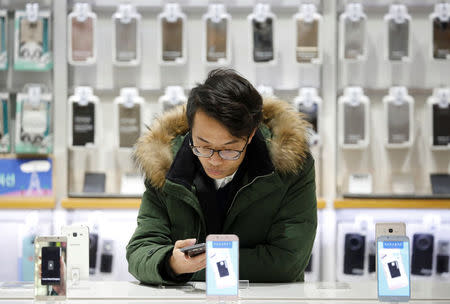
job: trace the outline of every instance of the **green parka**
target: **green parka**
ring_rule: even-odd
[[[304,272],[309,260],[315,236],[317,224],[317,210],[316,206],[314,161],[309,152],[307,141],[307,122],[288,103],[278,100],[265,99],[263,107],[263,122],[259,128],[267,147],[274,170],[266,174],[253,177],[244,176],[241,186],[235,196],[224,223],[223,234],[238,234],[240,242],[239,258],[240,267],[239,271],[240,279],[246,279],[252,282],[291,282],[304,280]],[[174,284],[161,276],[160,269],[166,255],[173,250],[174,243],[178,240],[196,238],[198,242],[203,242],[206,237],[205,219],[199,202],[195,194],[195,188],[167,178],[171,166],[188,130],[184,105],[166,113],[149,128],[149,132],[141,137],[136,145],[134,155],[136,162],[146,175],[146,190],[143,196],[137,220],[138,225],[127,247],[127,257],[130,273],[142,282],[152,284]],[[204,280],[205,272],[203,270],[189,276],[189,280]]]

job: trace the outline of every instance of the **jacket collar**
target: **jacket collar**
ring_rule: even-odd
[[[301,114],[296,111],[289,103],[276,99],[265,99],[263,106],[263,121],[260,129],[262,138],[261,143],[267,145],[266,150],[268,154],[267,160],[272,164],[273,168],[281,174],[289,174],[296,173],[304,164],[308,154],[307,131],[308,123]],[[170,170],[180,149],[186,149],[183,144],[188,128],[185,106],[179,106],[165,113],[154,121],[145,135],[141,136],[135,146],[133,157],[136,163],[152,186],[159,189],[163,187]],[[192,163],[179,164],[182,168]],[[256,176],[262,174],[256,172]]]
[[[185,186],[189,191],[193,185],[193,181],[198,171],[202,169],[201,163],[193,153],[189,145],[190,133],[188,133],[184,138],[183,142],[177,153],[167,174],[166,179]],[[247,167],[248,180],[250,181],[259,176],[266,175],[274,171],[274,166],[272,162],[263,136],[260,130],[257,130],[253,139],[247,147],[244,162]]]

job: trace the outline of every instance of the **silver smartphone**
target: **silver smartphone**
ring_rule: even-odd
[[[89,280],[89,228],[84,225],[73,226],[62,226],[61,231],[63,236],[67,237],[67,276],[69,281],[75,282],[81,280]]]
[[[406,234],[406,224],[402,222],[390,222],[388,223],[376,223],[376,239],[381,236],[394,236],[392,235],[399,236],[405,236]]]
[[[408,302],[411,294],[410,273],[410,244],[408,236],[394,235],[388,235],[386,236],[381,236],[377,238],[377,284],[378,298],[380,302]]]
[[[38,236],[35,240],[35,290],[35,300],[65,300],[67,292],[67,277],[66,273],[67,257],[67,238],[64,236]]]

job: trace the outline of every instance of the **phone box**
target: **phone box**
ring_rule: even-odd
[[[10,124],[9,105],[9,97],[7,93],[0,93],[0,153],[9,153],[11,150]]]
[[[0,10],[0,70],[7,70],[8,68],[8,35],[7,23],[8,25],[7,11],[5,10]]]
[[[51,105],[52,95],[48,93],[39,93],[35,95],[28,93],[18,93],[16,101],[16,121],[15,144],[15,152],[21,154],[48,154],[52,152],[53,146],[52,121],[52,107]]]
[[[53,65],[51,19],[51,15],[50,11],[39,11],[38,4],[34,3],[33,4],[29,3],[27,6],[27,11],[15,11],[15,21],[14,25],[15,31],[14,68],[16,70],[41,71],[46,71],[52,69]]]

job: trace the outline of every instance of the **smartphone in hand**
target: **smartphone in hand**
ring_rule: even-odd
[[[190,257],[193,257],[203,253],[206,251],[206,247],[205,243],[200,243],[194,245],[185,247],[180,249],[180,251],[184,253]]]

